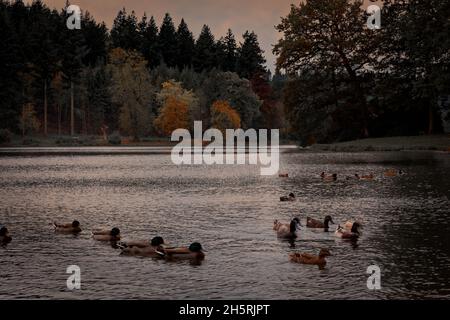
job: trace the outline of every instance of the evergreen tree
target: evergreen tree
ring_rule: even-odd
[[[177,40],[175,28],[173,21],[169,13],[166,13],[162,24],[160,29],[158,43],[159,43],[159,47],[161,51],[161,55],[163,60],[168,67],[176,67],[178,58],[177,53]]]
[[[141,46],[141,39],[138,27],[137,16],[136,18],[135,14],[133,10],[128,16],[125,8],[121,9],[113,22],[113,26],[111,32],[111,36],[113,47],[119,47],[128,50],[140,50]]]
[[[63,56],[62,59],[62,67],[63,73],[70,87],[70,134],[74,135],[76,130],[75,125],[75,113],[79,114],[80,112],[79,106],[75,111],[75,85],[80,82],[80,72],[83,66],[83,62],[89,51],[89,49],[86,44],[82,29],[76,29],[70,30],[63,26],[64,40],[62,47]],[[62,19],[62,24],[64,24],[68,17],[66,10],[64,9],[61,14]]]
[[[208,71],[216,67],[217,63],[215,45],[215,41],[214,37],[211,32],[210,28],[206,25],[204,25],[195,46],[195,54],[193,63],[194,65],[194,70],[198,72],[204,71]]]
[[[18,121],[21,110],[20,106],[22,101],[22,97],[21,82],[18,74],[23,67],[20,51],[20,39],[15,28],[13,19],[11,13],[11,8],[1,1],[0,4],[0,31],[0,43],[3,43],[0,47],[0,109],[0,128],[6,128],[18,132]]]
[[[241,45],[238,51],[237,66],[237,72],[239,76],[250,80],[254,76],[257,74],[266,73],[264,53],[260,46],[258,41],[257,36],[254,32],[250,32],[246,31],[243,36],[244,41]]]
[[[183,19],[182,19],[177,31],[176,35],[177,39],[177,65],[180,70],[186,67],[191,67],[193,59],[195,46],[195,41],[192,33]]]
[[[155,21],[153,15],[147,23],[147,18],[145,13],[139,25],[139,31],[141,35],[142,42],[141,43],[141,52],[144,57],[148,62],[149,67],[153,68],[159,65],[161,58],[161,54],[158,45],[158,28]]]
[[[236,70],[237,56],[237,46],[234,34],[233,34],[231,29],[228,29],[227,33],[225,37],[222,41],[222,44],[224,48],[225,52],[225,59],[222,61],[221,66],[222,70],[225,71],[235,72]]]
[[[98,24],[91,15],[87,12],[82,15],[82,30],[86,45],[88,48],[88,52],[84,58],[82,62],[86,65],[94,66],[101,62],[105,63],[107,56],[107,52],[108,32],[106,26],[103,22]]]
[[[227,59],[227,55],[225,39],[222,36],[215,44],[215,57],[217,64],[217,68],[219,68],[222,72],[225,68],[226,61]]]

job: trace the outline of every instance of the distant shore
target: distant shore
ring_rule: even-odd
[[[9,143],[1,144],[0,149],[2,154],[10,153],[11,149],[17,149],[11,153],[25,154],[28,150],[33,153],[32,149],[43,148],[48,148],[52,149],[51,154],[60,150],[63,154],[65,149],[74,147],[90,149],[79,152],[82,153],[98,153],[103,154],[105,151],[96,152],[93,148],[98,147],[101,149],[116,147],[123,149],[123,153],[145,153],[144,149],[154,147],[164,148],[176,146],[176,142],[171,142],[169,138],[162,138],[154,137],[144,138],[139,141],[131,141],[127,139],[122,139],[121,143],[112,144],[98,136],[51,136],[47,137],[37,136],[35,137],[27,137],[24,139],[16,137]],[[396,137],[372,138],[328,144],[317,144],[304,148],[289,148],[288,152],[356,152],[379,151],[403,151],[407,150],[426,151],[443,151],[450,152],[450,134],[443,135],[403,136]],[[279,145],[289,146],[294,147],[295,141],[281,141]],[[155,149],[150,153],[155,153]],[[65,150],[70,153],[73,151]]]
[[[351,152],[378,151],[402,151],[411,150],[422,151],[426,150],[435,151],[445,151],[450,152],[450,134],[445,134],[443,135],[404,136],[379,138],[372,138],[329,144],[316,144],[307,148],[310,151]]]

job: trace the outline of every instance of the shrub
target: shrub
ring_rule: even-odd
[[[12,136],[11,132],[7,129],[0,129],[0,144],[9,143],[11,140],[11,136]]]
[[[115,132],[108,136],[108,142],[113,145],[120,145],[122,139],[119,133],[117,132]]]

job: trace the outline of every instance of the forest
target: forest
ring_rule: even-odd
[[[202,120],[205,128],[280,128],[282,137],[297,140],[301,145],[375,137],[442,133],[449,105],[450,83],[450,53],[449,26],[450,1],[384,0],[382,7],[382,27],[378,30],[368,30],[366,22],[368,18],[361,1],[339,0],[314,0],[292,5],[290,13],[279,21],[269,22],[277,26],[281,39],[273,46],[278,58],[275,73],[269,72],[256,32],[246,31],[239,43],[231,30],[216,40],[209,26],[204,25],[198,37],[194,37],[185,19],[175,23],[168,12],[159,27],[154,17],[146,14],[138,18],[135,13],[124,8],[119,11],[110,30],[86,11],[82,12],[81,29],[70,30],[66,26],[68,14],[64,8],[59,11],[48,7],[40,0],[27,4],[20,0],[10,1],[0,0],[0,144],[9,142],[12,136],[28,137],[43,136],[100,136],[110,143],[121,143],[124,137],[131,141],[139,141],[148,137],[167,137],[177,128],[192,129],[194,120]]]

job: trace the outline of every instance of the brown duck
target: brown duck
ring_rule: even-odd
[[[326,264],[326,260],[325,259],[326,257],[331,255],[330,251],[327,249],[321,249],[318,256],[308,253],[291,253],[289,256],[290,261],[297,263],[304,264],[313,265],[317,265],[321,270],[325,268]]]
[[[334,223],[331,217],[332,216],[327,215],[324,219],[324,221],[323,222],[319,220],[308,217],[307,216],[307,221],[306,226],[309,228],[322,228],[328,230],[329,228],[329,223]]]

